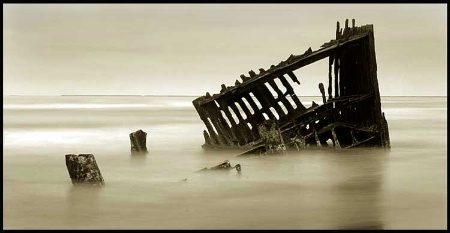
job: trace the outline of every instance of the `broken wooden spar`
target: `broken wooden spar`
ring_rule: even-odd
[[[223,171],[228,170],[235,169],[239,172],[241,172],[241,165],[239,164],[234,165],[236,166],[231,166],[231,165],[228,160],[226,160],[220,164],[213,167],[208,168],[206,167],[198,171],[198,172],[203,171],[213,171],[211,170],[219,171],[219,170]]]
[[[241,81],[236,80],[234,86],[221,85],[220,93],[211,95],[209,93],[193,100],[193,104],[206,128],[204,132],[205,148],[224,148],[235,147],[247,149],[261,147],[264,143],[258,130],[267,120],[275,122],[280,130],[285,146],[299,149],[309,146],[327,146],[345,148],[362,146],[383,147],[390,148],[388,125],[384,115],[381,110],[380,96],[378,86],[373,25],[354,26],[354,19],[350,29],[347,19],[345,28],[341,29],[338,21],[336,31],[336,38],[322,45],[319,50],[314,51],[310,48],[301,55],[290,55],[287,60],[280,62],[277,66],[273,65],[267,70],[260,68],[258,74],[251,70],[248,76],[241,74]],[[305,108],[289,82],[301,84],[293,71],[325,58],[329,58],[328,71],[324,77],[324,82],[319,84],[319,89],[324,103]],[[268,87],[272,88],[275,92],[276,96],[272,94]],[[328,83],[328,87],[324,87],[324,83]],[[327,89],[328,99],[325,98]]]

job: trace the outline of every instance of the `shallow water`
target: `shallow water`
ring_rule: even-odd
[[[364,149],[341,150],[325,149],[310,149],[279,156],[234,157],[237,151],[202,151],[204,127],[191,103],[194,97],[110,96],[87,96],[33,97],[5,96],[3,110],[3,229],[447,229],[447,97],[382,97],[382,108],[389,124],[392,150]],[[93,153],[107,185],[101,188],[72,187],[65,164],[65,154]],[[146,131],[149,153],[145,156],[131,156],[128,133],[139,129]],[[225,172],[195,173],[199,169],[216,165],[228,158],[231,164],[241,164],[243,173],[239,174],[234,170]],[[320,97],[299,97],[303,103],[320,102]]]

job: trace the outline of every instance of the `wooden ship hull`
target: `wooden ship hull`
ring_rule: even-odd
[[[267,70],[259,69],[259,75],[250,70],[249,77],[241,74],[241,81],[236,80],[235,86],[228,87],[223,84],[220,93],[211,95],[208,93],[193,100],[193,104],[205,126],[207,130],[203,132],[205,140],[204,148],[236,148],[247,149],[251,152],[267,150],[267,141],[261,135],[260,127],[269,121],[275,124],[280,137],[280,141],[288,148],[295,148],[299,149],[311,146],[328,146],[337,148],[374,147],[390,148],[390,143],[388,125],[381,106],[377,75],[373,25],[368,25],[357,27],[352,19],[352,27],[348,27],[348,19],[342,29],[337,21],[336,38],[322,45],[319,50],[313,51],[309,48],[303,55],[294,55]],[[294,83],[301,84],[293,71],[325,58],[329,58],[327,94],[323,84],[319,82],[319,89],[322,95],[323,103],[306,108],[299,99],[287,79],[291,79]],[[272,96],[269,86],[278,94]]]

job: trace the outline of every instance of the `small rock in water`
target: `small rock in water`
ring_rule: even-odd
[[[96,162],[95,158],[93,154],[81,154],[77,155],[73,154],[66,154],[66,164],[72,184],[88,184],[97,185],[101,186],[104,185],[104,181]]]

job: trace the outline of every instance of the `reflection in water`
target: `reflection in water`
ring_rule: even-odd
[[[333,217],[336,227],[333,229],[349,229],[372,230],[383,229],[383,211],[381,201],[381,197],[383,178],[383,170],[384,162],[382,159],[382,154],[377,149],[377,152],[365,152],[359,153],[353,150],[351,155],[340,155],[343,156],[355,157],[351,159],[337,159],[327,168],[329,173],[334,173],[337,177],[337,183],[333,185],[331,189],[339,214]],[[357,156],[360,158],[355,158]]]
[[[100,186],[78,184],[68,188],[66,199],[67,198],[66,204],[65,219],[64,217],[65,222],[69,228],[75,228],[79,229],[90,228],[98,223],[99,215],[101,214],[99,208],[99,196],[104,188]]]
[[[336,186],[336,202],[343,215],[334,219],[338,221],[336,224],[337,225],[336,229],[364,229],[369,230],[383,229],[383,222],[382,209],[380,199],[380,184],[373,177],[367,180],[365,179],[357,180],[359,179],[351,179]],[[383,177],[379,176],[375,178],[376,179],[380,179]],[[347,200],[351,198],[353,200]]]
[[[131,160],[132,163],[136,164],[145,163],[148,155],[148,153],[136,152],[132,152],[130,156]]]

